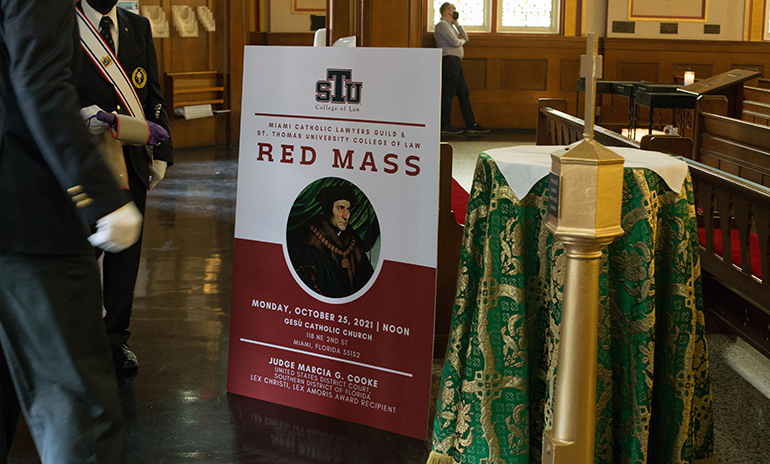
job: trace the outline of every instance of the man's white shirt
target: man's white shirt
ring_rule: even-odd
[[[116,57],[118,53],[119,43],[117,29],[118,25],[117,12],[117,7],[113,7],[107,15],[103,15],[91,7],[86,0],[82,0],[81,5],[83,12],[88,20],[93,24],[97,31],[99,30],[100,22],[103,16],[109,16],[113,23],[113,26],[110,31],[112,36],[115,47],[114,53]]]

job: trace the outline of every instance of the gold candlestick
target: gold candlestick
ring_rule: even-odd
[[[543,464],[590,464],[594,462],[598,304],[599,264],[602,248],[623,233],[620,223],[624,158],[592,140],[597,69],[602,65],[596,54],[597,48],[595,34],[588,34],[587,56],[582,59],[581,69],[586,79],[586,120],[583,140],[552,154],[552,165],[549,187],[549,220],[546,226],[565,247],[566,262],[558,361],[555,391],[553,427],[544,432]]]

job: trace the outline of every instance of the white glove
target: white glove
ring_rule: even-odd
[[[95,233],[88,237],[88,239],[92,246],[101,248],[108,252],[116,253],[123,250],[136,243],[141,233],[143,217],[132,201],[114,211],[99,219],[96,224],[97,229]]]
[[[167,166],[167,162],[161,160],[155,159],[150,165],[150,169],[149,190],[152,190],[165,176]]]
[[[81,116],[84,120],[89,131],[93,135],[98,135],[108,131],[110,126],[107,122],[100,121],[96,117],[97,111],[102,111],[101,108],[96,105],[92,105],[92,106],[81,108],[80,112]]]

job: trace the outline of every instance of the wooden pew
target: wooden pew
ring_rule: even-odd
[[[702,110],[698,113],[695,132],[696,146],[690,169],[696,191],[696,201],[703,229],[701,257],[705,306],[722,325],[739,335],[765,355],[770,357],[770,267],[768,263],[768,252],[770,215],[770,126],[723,116],[724,105],[718,109],[718,102],[712,102],[716,108],[714,113]]]
[[[583,138],[584,121],[567,113],[567,101],[563,99],[540,99],[538,103],[538,117],[536,133],[536,145],[568,145]],[[595,124],[594,129],[594,140],[606,146],[614,146],[640,148],[640,143],[634,140]]]
[[[695,191],[701,238],[701,247],[700,251],[704,306],[712,318],[729,331],[736,333],[766,356],[770,357],[770,282],[770,267],[768,263],[768,241],[770,237],[770,189],[740,177],[714,169],[696,161],[689,161],[689,165]],[[714,327],[707,327],[710,332]]]
[[[464,227],[458,223],[452,210],[452,162],[453,158],[452,147],[446,143],[440,143],[439,185],[438,249],[436,279],[436,307],[434,337],[434,357],[440,358],[445,356],[451,323],[451,319],[454,302],[463,231]]]
[[[693,159],[709,166],[741,178],[766,186],[770,186],[770,127],[728,117],[721,115],[719,110],[709,111],[707,106],[698,113],[695,129],[696,143]]]
[[[763,125],[770,125],[770,89],[751,87],[747,86],[743,88],[743,96],[741,116],[741,120]]]
[[[536,145],[567,145],[583,138],[584,124],[583,120],[566,113],[567,105],[566,99],[539,99],[538,123],[536,133]],[[597,125],[594,125],[594,137],[596,141],[606,146],[626,147],[656,151],[685,157],[692,158],[693,143],[691,139],[677,136],[661,135],[645,135],[640,142]]]
[[[762,88],[770,89],[770,79],[764,78],[758,78],[758,80],[757,87]]]
[[[770,241],[770,159],[770,127],[702,111],[706,109],[726,113],[728,100],[723,96],[703,97],[696,122],[696,149],[689,139],[678,137],[645,136],[638,147],[684,156],[687,160],[693,182],[702,245],[700,251],[704,306],[710,318],[707,326],[710,331],[714,331],[714,322],[739,335],[770,358],[770,264],[768,260],[768,245]],[[549,101],[542,101],[539,113],[537,144],[548,144],[560,140],[554,134],[570,133],[582,135],[582,121],[547,105]],[[625,142],[625,146],[635,146],[631,139],[611,137],[612,142]]]

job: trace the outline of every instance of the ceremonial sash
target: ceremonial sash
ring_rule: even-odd
[[[81,42],[81,46],[107,81],[111,82],[116,93],[131,116],[145,119],[142,105],[130,79],[112,51],[104,41],[98,31],[85,15],[80,8],[76,8]]]

